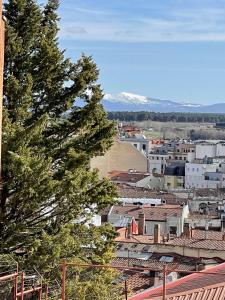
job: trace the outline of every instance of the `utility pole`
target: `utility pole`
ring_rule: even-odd
[[[167,270],[167,266],[168,265],[164,264],[163,269],[163,296],[162,300],[166,300],[166,284]]]

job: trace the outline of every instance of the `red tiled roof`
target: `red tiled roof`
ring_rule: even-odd
[[[224,233],[219,231],[208,230],[208,231],[203,230],[199,230],[193,229],[192,231],[193,237],[192,235],[193,239],[203,240],[207,239],[208,240],[222,240],[223,238]]]
[[[167,296],[166,299],[169,300],[225,300],[225,274],[221,275],[220,273],[225,273],[225,263],[218,266],[213,267],[199,273],[195,273],[184,277],[173,282],[167,284],[166,289]],[[134,296],[129,298],[131,300],[162,300],[162,285],[160,287],[145,291]],[[213,272],[217,273],[216,275],[208,274],[204,274],[204,272]]]
[[[124,184],[118,184],[117,187],[118,193],[120,197],[135,198],[149,198],[160,199],[165,200],[167,204],[178,204],[187,203],[187,199],[181,198],[178,197],[170,193],[164,192],[166,193],[160,193],[149,189],[136,187],[132,187]]]
[[[218,250],[225,251],[225,241],[219,240],[208,240],[210,239],[204,240],[200,240],[184,238],[175,238],[166,243],[167,244],[177,246],[183,246],[193,248],[205,249],[212,250]]]
[[[161,243],[161,244],[177,246],[183,246],[193,248],[212,250],[218,250],[225,251],[225,241],[221,240],[211,239],[206,239],[186,238],[182,237],[178,238],[177,237],[173,237],[172,239],[167,242]],[[125,236],[125,228],[121,228],[121,229],[117,231],[120,235],[114,240],[117,242],[131,243],[135,243],[153,245],[154,241],[153,236],[147,235],[134,235],[129,238]]]
[[[147,220],[156,221],[160,221],[164,222],[166,221],[168,217],[181,217],[183,208],[178,205],[171,205],[153,206],[149,206],[145,205],[142,207],[140,207],[136,205],[114,205],[112,209],[111,214],[126,215],[127,215],[131,216],[138,220],[138,216],[140,212],[144,212],[145,214],[145,219]]]
[[[131,183],[135,183],[149,176],[149,174],[133,172],[134,173],[129,172],[113,171],[109,173],[108,176],[112,181],[124,182]]]
[[[209,300],[207,299],[216,300],[224,300],[225,290],[225,288],[223,284],[217,284],[219,285],[214,285],[207,288],[208,289],[203,288],[199,290],[200,289],[193,290],[187,293],[187,292],[183,294],[175,294],[168,297],[167,300],[187,300],[192,299]],[[156,297],[152,297],[151,299],[158,300],[160,299],[161,300],[161,296],[160,298]]]
[[[165,255],[162,254],[154,253],[148,260],[144,260],[135,258],[124,258],[118,257],[114,259],[113,258],[112,265],[114,266],[118,266],[122,267],[125,266],[135,267],[137,266],[146,267],[153,270],[157,270],[162,271],[165,263],[158,260],[163,256]],[[170,263],[168,263],[170,270],[183,271],[191,271],[196,270],[196,263],[197,259],[196,259],[181,257],[176,256],[175,258],[174,256],[174,262]],[[185,261],[186,258],[186,263]]]
[[[143,244],[144,243],[149,244],[153,244],[153,236],[145,235],[132,235],[132,236],[128,238],[126,235],[126,228],[121,228],[117,230],[117,234],[118,232],[119,236],[115,238],[115,241],[118,242],[139,243]]]

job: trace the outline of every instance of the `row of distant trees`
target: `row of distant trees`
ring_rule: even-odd
[[[114,112],[108,112],[108,118],[111,120],[128,121],[126,122],[139,121],[144,121],[151,120],[149,121],[171,122],[204,122],[208,123],[225,122],[225,114],[207,113],[193,113],[173,112],[167,113],[149,112],[145,111],[137,112],[130,112],[126,111],[122,112],[121,111],[118,111]]]

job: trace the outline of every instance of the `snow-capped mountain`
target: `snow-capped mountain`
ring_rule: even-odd
[[[123,92],[118,94],[107,94],[104,96],[103,103],[104,106],[107,111],[144,111],[167,112],[200,112],[211,113],[209,112],[216,113],[225,113],[225,103],[219,103],[211,105],[204,105],[188,102],[180,102],[168,100],[161,100],[144,96],[126,92]]]

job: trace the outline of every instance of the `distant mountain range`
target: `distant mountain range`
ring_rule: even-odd
[[[123,93],[113,95],[111,94],[106,94],[103,100],[103,105],[107,111],[143,111],[166,112],[186,112],[207,113],[225,113],[225,103],[218,103],[211,105],[194,104],[187,102],[179,102],[168,100],[161,100],[143,96],[125,92],[121,92]]]

